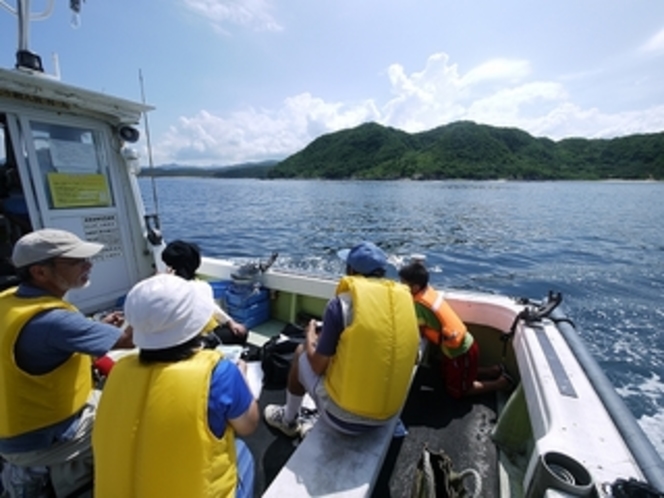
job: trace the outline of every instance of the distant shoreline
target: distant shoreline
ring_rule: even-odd
[[[545,138],[536,138],[517,128],[502,128],[462,121],[424,132],[411,134],[374,123],[366,123],[357,127],[320,136],[300,151],[284,159],[225,166],[198,167],[174,164],[156,167],[143,171],[141,176],[181,176],[231,178],[348,180],[404,180],[419,181],[442,180],[547,181],[565,180],[646,181],[664,180],[664,133],[640,134],[610,139],[592,139],[572,138],[555,141]]]
[[[492,182],[496,183],[505,182],[592,182],[619,183],[663,183],[664,179],[599,178],[558,178],[536,179],[494,178],[479,179],[473,178],[416,179],[412,178],[399,178],[385,179],[363,178],[325,178],[303,177],[281,178],[270,178],[266,176],[238,175],[227,176],[222,174],[211,174],[207,171],[203,171],[199,174],[194,172],[180,173],[176,172],[160,172],[154,176],[147,168],[140,171],[139,178],[203,178],[236,179],[285,180],[299,181],[303,180],[312,181],[363,181],[370,182],[374,181],[387,182],[403,182],[407,181],[418,182],[433,182],[437,181],[442,182]],[[204,170],[207,167],[199,167]]]

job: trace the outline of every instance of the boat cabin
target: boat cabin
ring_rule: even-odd
[[[151,107],[70,86],[43,74],[32,71],[12,71],[1,69],[0,74],[0,286],[6,289],[17,282],[10,260],[12,248],[16,240],[29,231],[46,227],[68,230],[89,241],[104,243],[105,249],[94,259],[95,277],[90,286],[71,292],[70,300],[86,313],[110,307],[137,281],[153,273],[155,263],[147,234],[151,230],[150,217],[144,217],[142,204],[133,200],[141,199],[136,178],[139,168],[136,152],[129,145],[138,138],[137,126],[141,118]]]

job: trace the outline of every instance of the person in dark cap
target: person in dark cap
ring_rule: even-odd
[[[410,294],[405,286],[385,277],[387,262],[386,254],[372,242],[363,242],[350,249],[339,251],[338,255],[346,263],[346,273],[337,286],[336,295],[325,307],[322,329],[317,333],[315,320],[307,324],[305,344],[298,348],[289,374],[286,405],[268,405],[264,411],[265,422],[290,437],[303,436],[307,426],[302,423],[299,412],[305,391],[312,397],[320,413],[320,420],[343,434],[357,435],[388,423],[398,415],[405,400],[418,353],[419,337],[416,318]]]
[[[212,319],[205,328],[205,333],[213,332],[223,344],[245,344],[248,336],[246,327],[234,320],[214,302],[212,287],[205,281],[196,279],[196,273],[201,263],[201,256],[199,247],[193,243],[181,240],[174,240],[165,247],[162,253],[162,260],[169,268],[171,272],[187,280],[195,281],[199,286],[206,288],[205,294],[209,294],[209,298],[214,304]]]
[[[43,229],[26,234],[18,240],[13,249],[12,260],[20,280],[19,286],[0,293],[0,391],[0,455],[5,461],[2,473],[3,484],[10,496],[43,496],[29,493],[53,486],[58,496],[67,496],[92,479],[91,429],[96,407],[96,400],[91,373],[92,358],[102,356],[112,349],[133,347],[131,328],[121,329],[123,318],[121,313],[111,313],[101,322],[90,320],[64,299],[68,291],[84,287],[89,281],[93,257],[102,250],[103,245],[84,241],[71,232],[54,229]]]

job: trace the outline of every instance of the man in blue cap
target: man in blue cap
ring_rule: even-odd
[[[343,434],[357,435],[390,422],[392,418],[398,416],[406,397],[418,350],[419,334],[412,300],[407,287],[385,277],[387,262],[386,254],[372,242],[362,242],[351,249],[342,250],[337,254],[346,262],[346,274],[338,284],[335,297],[328,302],[324,313],[322,329],[317,332],[315,321],[311,321],[306,330],[306,341],[298,349],[289,374],[286,405],[268,405],[263,413],[267,423],[290,437],[303,436],[304,428],[300,421],[299,412],[304,394],[308,393],[316,404],[322,421]]]

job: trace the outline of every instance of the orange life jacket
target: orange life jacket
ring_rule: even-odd
[[[440,330],[425,326],[423,332],[426,338],[434,344],[443,346],[450,349],[456,349],[462,345],[467,331],[466,326],[446,301],[442,293],[436,290],[431,286],[426,286],[428,287],[414,296],[415,301],[425,306],[435,314],[440,324]]]

